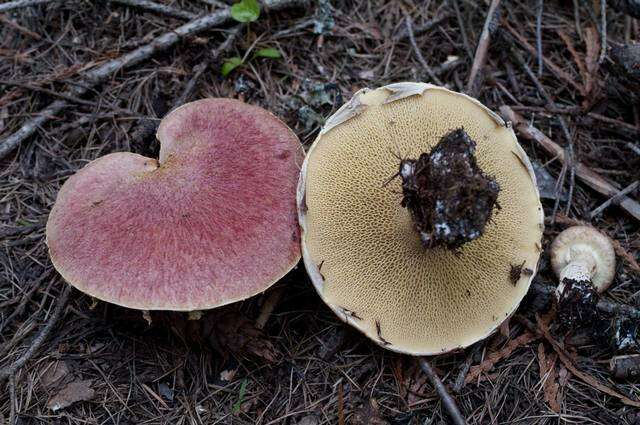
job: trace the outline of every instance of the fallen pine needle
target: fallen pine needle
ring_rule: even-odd
[[[526,332],[512,340],[504,347],[500,350],[488,355],[486,359],[478,365],[471,367],[469,373],[465,379],[465,385],[477,379],[482,374],[488,372],[493,368],[495,364],[504,359],[509,357],[515,350],[532,342],[540,338],[540,336],[530,332]]]

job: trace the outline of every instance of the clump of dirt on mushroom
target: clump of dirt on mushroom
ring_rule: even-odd
[[[402,180],[403,197],[401,205],[409,210],[424,247],[431,248],[441,246],[456,251],[464,244],[480,237],[484,232],[486,224],[491,218],[495,206],[499,207],[497,200],[500,189],[499,185],[494,178],[485,174],[476,163],[475,152],[476,144],[463,129],[459,128],[448,133],[435,145],[429,153],[422,153],[418,159],[402,159],[398,174]]]
[[[599,319],[599,315],[596,306],[600,297],[597,291],[592,285],[587,282],[569,279],[565,279],[564,284],[563,291],[558,302],[558,316],[559,320],[567,329],[571,329],[584,326],[584,324],[594,323],[593,321]]]

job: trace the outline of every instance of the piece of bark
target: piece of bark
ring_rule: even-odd
[[[613,357],[610,362],[610,371],[616,379],[635,379],[640,377],[640,354],[634,354],[632,355],[622,355]]]

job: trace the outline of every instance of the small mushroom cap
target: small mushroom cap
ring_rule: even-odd
[[[591,278],[591,284],[600,292],[606,290],[613,280],[615,273],[615,253],[610,239],[591,226],[574,226],[566,229],[559,234],[552,243],[550,253],[553,270],[559,277],[562,270],[572,262],[581,259],[591,264],[593,268]]]
[[[470,97],[431,85],[419,83],[397,83],[371,91],[363,90],[331,117],[308,153],[303,166],[298,192],[298,208],[302,230],[303,259],[312,281],[321,297],[340,317],[386,348],[414,355],[432,355],[465,347],[489,335],[514,311],[528,290],[540,254],[543,225],[543,214],[531,165],[510,127],[498,116]],[[442,248],[424,249],[407,209],[401,207],[400,178],[383,185],[398,169],[400,161],[397,157],[416,158],[423,152],[428,152],[447,132],[461,127],[477,142],[476,159],[485,173],[496,178],[501,188],[498,200],[501,210],[496,210],[482,237],[466,244],[457,252]],[[522,266],[522,272],[512,282],[512,266]]]
[[[146,310],[195,310],[211,308],[247,298],[266,289],[290,270],[299,260],[299,233],[296,214],[295,193],[302,157],[298,139],[286,125],[264,109],[229,99],[206,99],[187,104],[173,111],[162,120],[157,135],[161,143],[159,161],[131,153],[113,153],[91,162],[67,180],[60,190],[48,220],[46,233],[50,256],[55,267],[68,282],[80,290],[102,300],[128,307]]]

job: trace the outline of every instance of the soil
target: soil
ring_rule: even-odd
[[[475,156],[475,143],[462,128],[446,133],[429,153],[422,153],[417,160],[405,159],[401,161],[399,175],[402,180],[403,197],[401,205],[409,210],[424,248],[444,247],[456,251],[465,244],[482,236],[495,207],[499,207],[497,200],[500,188],[497,182],[482,171],[477,164]]]

